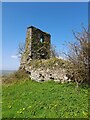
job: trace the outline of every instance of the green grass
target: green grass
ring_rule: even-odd
[[[36,83],[36,82],[29,80],[25,81],[21,81],[13,84],[9,84],[3,85],[2,104],[2,114],[3,118],[88,118],[88,88],[79,88],[79,92],[75,89],[75,85],[73,84],[62,84],[54,83],[53,81],[51,82]]]

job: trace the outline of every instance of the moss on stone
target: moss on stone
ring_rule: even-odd
[[[57,67],[64,68],[66,63],[66,61],[61,59],[55,58],[49,58],[51,59],[42,60],[44,59],[40,60],[34,60],[29,63],[29,67],[30,66],[37,68],[43,67],[46,68],[47,67],[48,68]]]

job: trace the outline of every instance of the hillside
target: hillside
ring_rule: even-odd
[[[70,84],[65,83],[63,84],[54,83],[53,81],[49,81],[40,83],[34,82],[36,81],[26,80],[25,79],[22,81],[18,81],[17,83],[7,84],[3,85],[2,90],[3,91],[2,98],[2,114],[3,118],[88,118],[88,89],[87,87],[85,88],[80,87],[78,92],[75,88],[75,84],[72,83]]]

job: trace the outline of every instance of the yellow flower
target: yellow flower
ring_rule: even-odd
[[[86,116],[88,116],[88,113],[83,111],[83,114]]]
[[[27,107],[29,108],[33,107],[31,106]]]
[[[8,106],[9,109],[13,108],[11,107],[13,106]]]
[[[19,113],[19,111],[16,112]]]
[[[25,108],[22,109],[25,110]]]
[[[18,112],[21,114],[22,112],[23,111]]]

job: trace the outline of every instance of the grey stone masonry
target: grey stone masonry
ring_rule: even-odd
[[[20,68],[23,68],[25,63],[30,62],[30,60],[41,59],[49,59],[51,54],[50,51],[51,42],[50,38],[51,40],[51,35],[45,32],[44,32],[41,30],[33,26],[31,26],[27,28],[26,39],[25,47],[25,51],[22,56],[20,66]]]

